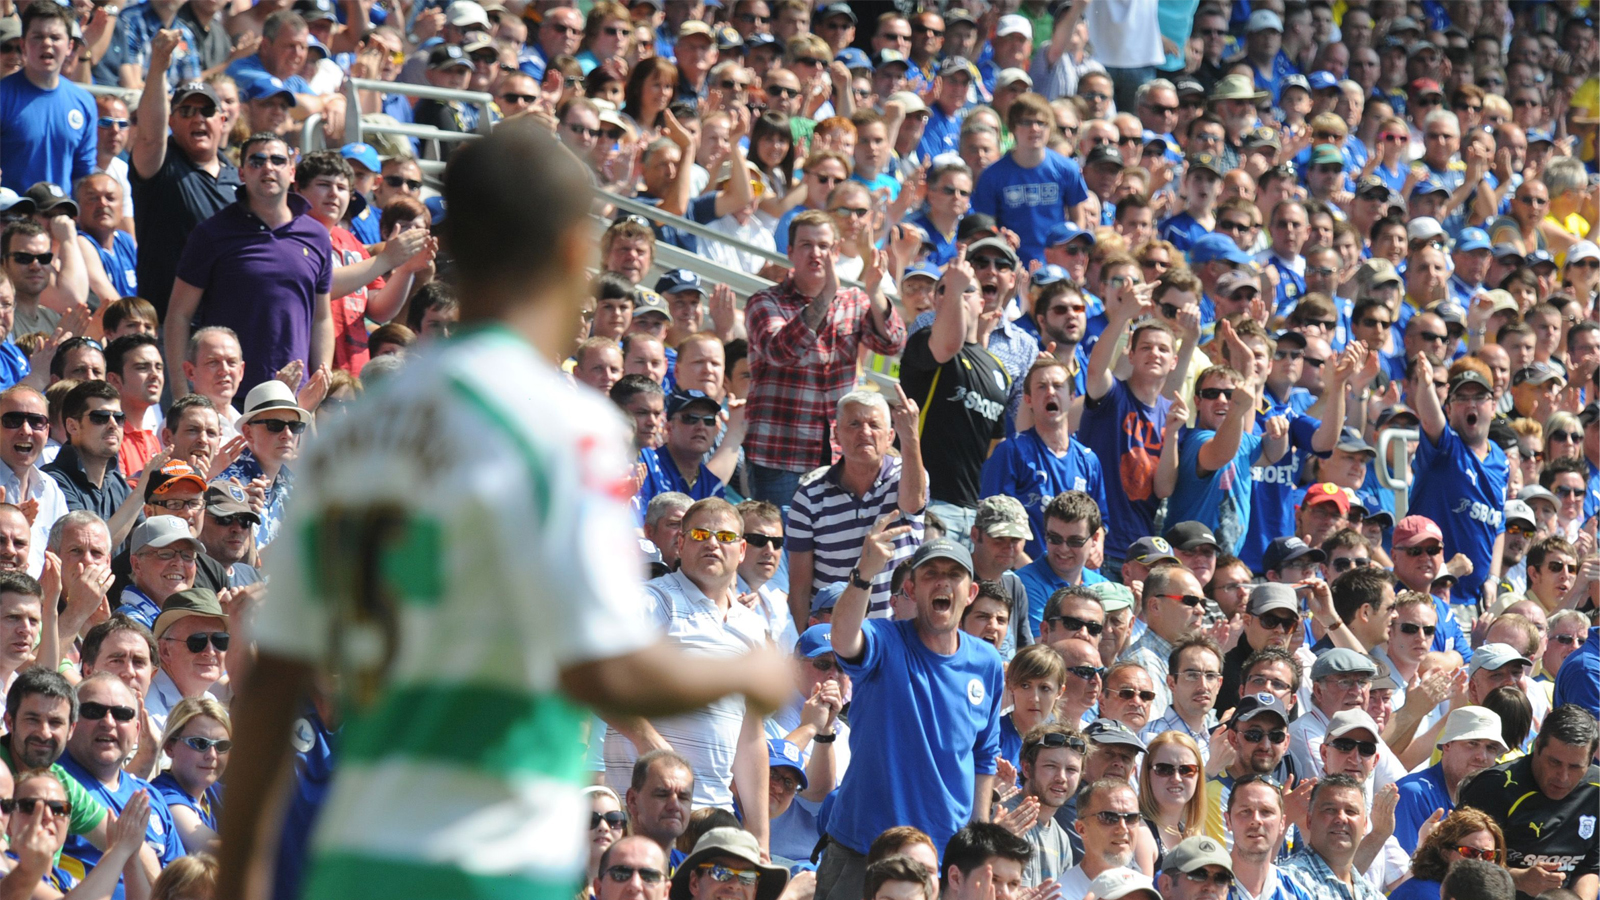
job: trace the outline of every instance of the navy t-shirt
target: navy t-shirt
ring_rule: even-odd
[[[1043,259],[1043,241],[1052,227],[1066,220],[1066,209],[1088,200],[1088,191],[1077,163],[1048,148],[1039,166],[1025,168],[1016,162],[1014,153],[1008,153],[985,170],[978,179],[971,202],[971,211],[993,216],[998,224],[1015,232],[1020,239],[1019,255],[1025,263]]]
[[[921,641],[914,622],[872,618],[861,623],[865,648],[859,660],[839,660],[841,668],[855,681],[852,720],[852,746],[882,748],[885,752],[855,754],[837,794],[827,826],[830,835],[844,846],[864,854],[878,835],[892,826],[914,825],[928,834],[939,849],[971,818],[975,774],[994,774],[1001,741],[999,715],[1003,702],[1003,665],[998,651],[990,644],[960,632],[958,649],[949,657],[932,652]]]
[[[1415,454],[1416,475],[1413,487],[1411,513],[1432,519],[1442,531],[1445,557],[1463,552],[1472,562],[1473,572],[1460,579],[1451,593],[1452,604],[1475,603],[1490,569],[1494,540],[1504,529],[1503,509],[1508,479],[1508,461],[1502,449],[1490,441],[1487,455],[1481,461],[1447,424],[1436,443],[1423,432]]]
[[[1098,457],[1103,471],[1117,475],[1105,477],[1106,556],[1112,559],[1121,559],[1127,547],[1140,538],[1153,534],[1153,520],[1159,501],[1154,492],[1154,478],[1162,447],[1163,430],[1170,400],[1162,395],[1153,406],[1143,404],[1123,380],[1115,380],[1110,391],[1097,401],[1085,396],[1077,437]]]
[[[1019,501],[1027,512],[1033,537],[1026,545],[1028,556],[1038,559],[1044,555],[1044,509],[1055,496],[1064,491],[1074,490],[1088,494],[1102,510],[1107,506],[1101,462],[1085,445],[1071,436],[1066,451],[1058,457],[1043,441],[1035,429],[1027,429],[1002,442],[984,464],[980,478],[980,498],[998,495],[1009,496]]]
[[[1268,394],[1269,409],[1258,414],[1255,431],[1260,433],[1264,418],[1286,416],[1289,422],[1289,452],[1275,464],[1256,464],[1252,469],[1253,484],[1249,527],[1243,544],[1237,554],[1253,572],[1260,572],[1264,553],[1273,538],[1295,534],[1293,498],[1298,491],[1297,482],[1303,462],[1312,452],[1312,439],[1321,421],[1302,414],[1316,401],[1306,390],[1295,387],[1284,401],[1279,401]]]

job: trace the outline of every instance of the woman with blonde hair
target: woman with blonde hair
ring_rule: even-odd
[[[215,895],[217,876],[219,866],[215,857],[207,853],[198,853],[179,858],[165,868],[151,889],[150,900],[212,900]]]
[[[628,819],[620,798],[614,790],[602,785],[590,785],[580,792],[590,801],[589,837],[590,841],[586,885],[593,882],[597,876],[600,858],[611,845],[629,833]]]
[[[1576,415],[1562,410],[1552,414],[1542,426],[1544,462],[1564,457],[1583,459],[1583,427]]]
[[[167,803],[187,853],[216,852],[220,842],[218,828],[222,803],[220,781],[226,769],[231,748],[231,722],[227,710],[214,699],[203,697],[182,700],[170,713],[161,743],[162,750],[171,760],[170,766],[153,780],[152,785]]]
[[[1160,871],[1160,859],[1165,853],[1189,836],[1201,833],[1206,807],[1206,790],[1200,748],[1193,738],[1179,731],[1167,731],[1156,735],[1148,743],[1139,774],[1139,805],[1148,829],[1139,835],[1136,853],[1143,863],[1147,857],[1152,867],[1145,871]]]

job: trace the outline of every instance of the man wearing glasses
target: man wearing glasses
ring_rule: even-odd
[[[91,510],[109,523],[132,491],[117,464],[124,418],[118,391],[104,381],[93,380],[81,383],[71,390],[63,402],[61,416],[68,439],[52,462],[41,469],[50,475],[62,490],[68,510]]]
[[[1290,749],[1298,772],[1306,776],[1320,775],[1322,771],[1321,746],[1325,739],[1331,718],[1343,710],[1365,708],[1371,684],[1377,674],[1376,664],[1363,653],[1340,647],[1323,652],[1311,669],[1312,702],[1289,728],[1291,738]],[[1395,778],[1405,774],[1402,767]]]
[[[46,399],[32,387],[16,386],[0,394],[0,464],[0,486],[5,492],[5,500],[15,506],[36,501],[38,509],[31,517],[31,536],[29,542],[28,573],[37,576],[45,565],[45,549],[50,529],[54,522],[69,511],[65,496],[54,480],[44,474],[37,466],[48,438],[49,424]]]
[[[1022,497],[1032,509],[1036,503],[1043,503],[1042,523],[1031,527],[1039,531],[1029,550],[1037,557],[1033,562],[1017,571],[1017,576],[1026,590],[1029,601],[1028,615],[1032,633],[1044,635],[1053,633],[1053,627],[1044,623],[1047,611],[1064,587],[1098,584],[1108,580],[1086,564],[1104,540],[1100,510],[1103,501],[1086,492],[1053,484],[1050,476],[1059,477],[1066,460],[1057,459],[1055,467],[1039,465],[1037,487],[1061,486],[1061,492],[1038,500],[1026,494]],[[1094,460],[1084,449],[1083,456]],[[1098,633],[1090,640],[1098,640]]]
[[[286,465],[299,457],[301,437],[311,422],[311,412],[300,407],[292,392],[280,380],[274,379],[256,385],[247,396],[237,426],[247,445],[239,457],[218,476],[222,481],[233,480],[263,495],[258,501],[263,517],[256,531],[257,549],[264,549],[276,537],[284,509],[293,487],[293,473]]]
[[[670,884],[666,877],[667,861],[661,847],[652,840],[641,835],[630,835],[618,839],[602,853],[597,874],[590,888],[596,900],[665,900]]]
[[[1121,659],[1135,661],[1152,676],[1156,698],[1150,705],[1149,715],[1157,719],[1165,714],[1171,702],[1167,685],[1170,660],[1174,647],[1198,629],[1203,619],[1206,603],[1201,586],[1193,574],[1182,566],[1169,564],[1154,567],[1145,579],[1143,596],[1144,606],[1142,617],[1149,627],[1123,654]]]
[[[1393,572],[1403,588],[1433,596],[1436,584],[1446,575],[1443,533],[1434,521],[1422,515],[1408,515],[1397,523],[1391,537]],[[1432,643],[1432,650],[1455,650],[1467,662],[1471,661],[1473,651],[1449,605],[1437,596],[1433,597],[1438,628]]]
[[[232,327],[240,340],[246,367],[239,390],[247,391],[274,377],[287,364],[299,360],[309,374],[332,364],[335,337],[330,297],[334,265],[331,238],[327,229],[309,215],[310,203],[289,191],[294,177],[294,154],[279,137],[255,134],[241,146],[244,188],[234,203],[198,226],[180,258],[164,333],[167,360],[185,359],[191,323]],[[174,400],[188,392],[182,385],[173,385]]]
[[[1229,796],[1236,782],[1248,777],[1269,778],[1279,786],[1288,782],[1297,772],[1294,760],[1287,755],[1290,740],[1287,722],[1288,712],[1282,700],[1272,693],[1262,691],[1248,694],[1235,706],[1235,714],[1223,732],[1224,742],[1219,752],[1211,752],[1206,768],[1207,779],[1205,833],[1218,840],[1227,840],[1222,811],[1229,807]]]
[[[1200,749],[1202,763],[1210,761],[1210,732],[1216,725],[1215,709],[1222,681],[1222,653],[1219,646],[1208,636],[1200,635],[1184,640],[1174,647],[1169,662],[1167,687],[1172,697],[1172,704],[1164,715],[1149,722],[1141,735],[1147,742],[1163,731],[1178,731],[1193,737]]]
[[[1411,394],[1423,431],[1414,460],[1413,511],[1437,523],[1449,552],[1465,554],[1472,563],[1472,571],[1460,576],[1451,601],[1466,611],[1478,600],[1481,587],[1498,579],[1504,530],[1503,506],[1509,472],[1505,453],[1487,437],[1493,409],[1490,381],[1468,369],[1451,378],[1443,408],[1432,388],[1433,366],[1425,354],[1418,354]]]
[[[205,697],[216,701],[231,695],[231,688],[216,684],[224,677],[226,654],[231,642],[229,615],[223,610],[216,592],[203,588],[192,588],[176,592],[166,599],[152,629],[158,647],[159,667],[144,703],[158,733],[164,732],[170,712],[181,700]],[[181,552],[193,554],[194,548],[185,548]]]
[[[694,503],[683,515],[678,546],[680,569],[646,583],[646,612],[650,620],[666,633],[667,642],[697,655],[732,656],[763,646],[768,640],[767,620],[737,600],[738,566],[747,552],[743,519],[735,507],[720,498],[706,498]],[[604,753],[609,784],[626,789],[635,760],[644,751],[669,747],[689,759],[695,773],[694,806],[732,807],[736,796],[742,810],[767,809],[768,754],[761,716],[737,696],[723,698],[698,711],[678,717],[613,721],[606,737]],[[746,824],[765,846],[768,836],[767,817],[751,815]]]
[[[1072,827],[1082,838],[1082,852],[1077,865],[1063,873],[1059,879],[1061,897],[1082,898],[1090,891],[1090,883],[1104,871],[1129,866],[1132,861],[1137,830],[1145,827],[1141,819],[1137,795],[1125,779],[1102,778],[1080,787],[1076,795],[1078,814]]]

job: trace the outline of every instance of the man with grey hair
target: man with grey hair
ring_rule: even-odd
[[[663,565],[669,570],[676,567],[678,556],[677,545],[683,514],[694,501],[687,495],[680,492],[663,492],[651,499],[646,509],[643,532],[649,546],[642,546],[648,556],[653,549],[659,553]]]
[[[244,361],[242,348],[235,332],[226,326],[207,326],[196,330],[190,337],[182,364],[183,374],[192,391],[209,399],[215,407],[219,417],[224,443],[239,435],[235,422],[241,414],[232,403],[243,380]]]
[[[1166,141],[1169,147],[1177,146],[1173,131],[1178,119],[1179,105],[1175,85],[1167,79],[1158,78],[1138,86],[1136,93],[1135,112],[1145,131],[1151,132]]]
[[[111,569],[112,542],[107,523],[91,510],[74,510],[57,520],[50,530],[46,549],[60,560],[62,580],[61,589],[65,607],[59,614],[57,625],[63,645],[68,645],[88,626],[90,617],[98,611],[113,581]]]
[[[880,517],[895,516],[911,530],[894,540],[894,552],[883,573],[870,581],[868,617],[889,617],[890,579],[897,564],[909,558],[922,539],[928,481],[922,460],[917,407],[897,385],[893,409],[882,393],[864,390],[850,391],[837,402],[835,437],[843,452],[834,463],[803,475],[793,498],[787,525],[790,572],[789,604],[796,623],[807,622],[815,587],[859,579],[855,566],[867,533]],[[897,435],[900,443],[899,457],[887,453]]]
[[[1451,193],[1462,186],[1465,180],[1465,168],[1453,169],[1450,164],[1461,147],[1461,131],[1458,117],[1447,109],[1440,107],[1429,113],[1422,122],[1424,149],[1419,161],[1427,170],[1428,176],[1442,184]]]

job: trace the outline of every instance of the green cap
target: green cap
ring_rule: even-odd
[[[1134,604],[1133,594],[1130,588],[1122,584],[1111,582],[1104,582],[1086,586],[1099,600],[1104,610],[1109,613],[1132,608]]]
[[[1343,155],[1337,146],[1330,144],[1318,144],[1313,149],[1311,159],[1312,165],[1331,164],[1343,165],[1345,160]]]
[[[174,593],[166,599],[152,629],[154,636],[158,639],[174,624],[182,618],[193,616],[211,617],[226,620],[226,615],[220,605],[219,597],[213,591],[203,588],[191,588]]]

